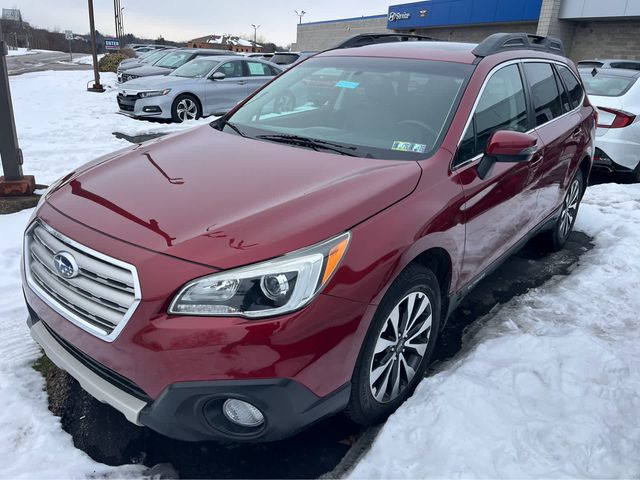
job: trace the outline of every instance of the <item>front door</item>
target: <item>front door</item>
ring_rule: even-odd
[[[212,114],[220,114],[228,111],[235,106],[238,102],[246,97],[248,93],[248,77],[246,76],[243,64],[244,60],[232,60],[224,63],[217,68],[215,72],[221,72],[225,74],[225,79],[211,80],[207,83],[206,94],[207,111]]]
[[[535,163],[540,153],[535,154],[531,162],[496,163],[486,178],[480,178],[477,169],[491,135],[498,130],[529,131],[531,127],[520,68],[518,64],[514,63],[503,67],[493,73],[485,84],[471,121],[463,137],[453,165],[454,174],[464,190],[466,202],[463,208],[466,225],[465,252],[460,281],[466,283],[476,278],[512,247],[529,231],[536,208],[536,194],[531,187],[533,178],[531,165]]]

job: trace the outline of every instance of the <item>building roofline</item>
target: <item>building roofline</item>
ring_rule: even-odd
[[[299,26],[313,25],[333,23],[352,21],[361,20],[365,20],[379,18],[387,18],[388,14],[382,14],[378,15],[375,15],[356,17],[347,18],[330,20],[310,22],[299,24]]]

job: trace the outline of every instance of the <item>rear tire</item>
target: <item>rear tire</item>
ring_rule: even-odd
[[[181,94],[173,102],[171,111],[172,115],[172,120],[177,123],[181,123],[187,120],[194,120],[200,118],[202,115],[202,110],[199,101],[194,96],[187,94]]]
[[[441,306],[440,288],[437,279],[431,270],[416,264],[410,264],[396,279],[378,307],[366,336],[353,374],[351,396],[345,414],[360,425],[369,425],[382,422],[392,413],[411,395],[422,378],[430,362],[438,336],[440,326]]]
[[[581,170],[578,170],[575,176],[570,183],[563,201],[560,214],[552,229],[544,232],[541,235],[542,246],[546,251],[555,252],[563,249],[573,229],[584,190],[584,182]]]

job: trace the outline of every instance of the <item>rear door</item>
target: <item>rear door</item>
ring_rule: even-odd
[[[524,86],[519,63],[515,62],[494,70],[484,86],[460,145],[452,168],[464,190],[466,202],[463,208],[466,221],[465,253],[461,279],[465,283],[475,278],[510,249],[528,232],[536,206],[535,192],[531,190],[531,168],[529,162],[507,163],[496,163],[487,177],[483,179],[478,176],[477,166],[493,133],[499,130],[527,132],[531,127]]]
[[[208,107],[208,111],[214,114],[218,114],[229,111],[233,107],[241,100],[246,97],[248,90],[248,78],[245,72],[244,60],[232,60],[223,63],[216,69],[214,73],[221,72],[225,74],[225,78],[220,80],[208,80],[206,87],[206,100]]]
[[[536,132],[544,147],[541,155],[537,156],[530,165],[534,179],[533,187],[537,194],[537,205],[534,221],[536,225],[549,217],[562,202],[564,188],[567,184],[570,165],[580,161],[588,136],[588,132],[583,129],[580,106],[583,99],[582,87],[571,71],[566,67],[542,61],[527,61],[523,64],[525,76],[530,90]],[[568,90],[564,88],[565,81],[569,84]],[[567,80],[562,80],[560,74]]]

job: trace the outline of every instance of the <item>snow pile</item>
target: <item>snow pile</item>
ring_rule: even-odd
[[[8,52],[8,56],[20,56],[38,53],[38,51],[34,50],[29,50],[25,48],[19,47],[21,48],[14,49],[10,49]]]
[[[109,476],[139,478],[144,466],[131,466],[116,468],[104,466],[93,461],[85,454],[74,447],[71,437],[62,430],[59,420],[48,411],[47,397],[42,376],[31,367],[41,353],[30,336],[25,322],[27,315],[21,290],[19,268],[21,251],[22,233],[31,213],[31,211],[10,215],[0,216],[0,306],[0,319],[2,323],[2,347],[0,351],[0,427],[0,463],[2,467],[1,478],[54,478],[105,477]]]
[[[19,140],[24,156],[24,173],[34,174],[39,183],[48,184],[77,167],[99,156],[132,145],[125,140],[114,137],[112,132],[120,132],[130,135],[179,131],[210,122],[212,118],[181,124],[165,124],[134,119],[118,114],[116,76],[112,73],[101,73],[101,82],[109,89],[104,94],[86,92],[87,84],[93,81],[93,71],[45,71],[10,77],[12,95]]]
[[[59,420],[49,412],[43,377],[31,367],[40,354],[28,331],[26,324],[27,313],[21,289],[19,270],[22,236],[31,212],[23,212],[13,215],[0,215],[0,320],[2,324],[3,342],[0,351],[0,438],[1,478],[26,478],[139,477],[144,469],[140,466],[113,468],[98,464],[73,446],[72,440],[61,428]],[[35,174],[38,182],[48,183],[97,156],[131,145],[124,140],[117,140],[110,132],[118,131],[131,135],[144,133],[185,129],[198,124],[168,125],[138,121],[116,114],[117,108],[114,88],[103,94],[86,93],[86,84],[91,78],[91,72],[75,71],[71,72],[40,72],[10,78],[19,138],[25,159],[24,173]],[[115,84],[115,74],[104,75],[101,80],[108,86]]]
[[[454,477],[513,478],[639,478],[640,471],[640,185],[610,185],[589,187],[575,228],[594,237],[596,247],[585,255],[570,276],[555,279],[540,288],[514,300],[480,321],[468,335],[465,351],[457,360],[442,367],[440,373],[422,382],[413,397],[389,419],[371,449],[351,473],[352,478],[450,478]]]
[[[76,58],[73,61],[74,64],[87,65],[93,65],[93,59],[92,55],[87,55],[89,56],[84,56]],[[106,54],[98,54],[97,56],[98,62]]]

